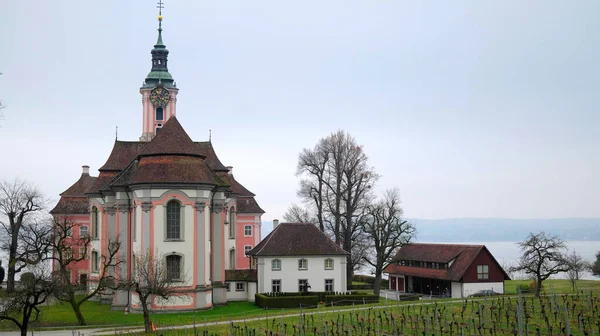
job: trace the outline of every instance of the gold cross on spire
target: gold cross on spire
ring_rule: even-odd
[[[157,2],[157,7],[159,10],[158,20],[161,21],[162,21],[163,16],[162,15],[162,9],[164,8],[162,0],[159,0],[158,4]]]

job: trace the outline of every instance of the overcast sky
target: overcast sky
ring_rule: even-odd
[[[339,0],[317,1],[201,1],[165,0],[163,40],[170,51],[169,68],[179,88],[177,116],[190,136],[196,141],[207,140],[211,128],[213,143],[223,164],[234,166],[234,176],[253,192],[266,212],[263,221],[281,217],[288,205],[296,200],[297,180],[295,173],[298,152],[338,129],[348,130],[363,146],[381,176],[377,189],[400,188],[406,216],[425,218],[474,217],[544,218],[567,217],[600,217],[600,1],[365,1]],[[107,160],[119,125],[119,140],[137,140],[142,133],[142,109],[139,88],[150,68],[150,51],[157,37],[155,0],[55,1],[6,1],[0,3],[0,98],[7,104],[0,130],[0,179],[19,177],[35,182],[53,200],[79,177],[83,163],[90,165],[93,173]]]

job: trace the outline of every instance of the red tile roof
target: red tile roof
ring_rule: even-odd
[[[83,197],[88,191],[92,189],[96,181],[97,177],[90,176],[89,174],[83,173],[80,177],[73,185],[59,195],[62,196],[69,196],[74,197],[78,196]]]
[[[85,214],[89,213],[89,202],[88,198],[84,196],[85,197],[61,197],[59,201],[55,207],[50,211],[50,214],[57,215]]]
[[[200,152],[206,157],[205,160],[212,170],[217,171],[225,172],[229,170],[220,162],[217,156],[212,144],[209,140],[208,142],[195,142],[195,144],[199,149]]]
[[[261,214],[266,212],[258,205],[258,204],[254,198],[255,197],[241,197],[237,199],[237,211],[238,213],[242,213]]]
[[[113,148],[106,162],[99,170],[102,171],[119,171],[123,169],[141,153],[148,142],[130,141],[120,141],[116,140],[114,144]]]
[[[175,116],[172,116],[165,124],[158,133],[143,150],[140,154],[140,156],[173,155],[187,155],[196,156],[204,158],[205,157],[198,146],[196,145],[185,131]]]
[[[319,230],[314,224],[304,223],[281,223],[270,234],[248,253],[248,255],[261,256],[285,256],[332,255],[348,255],[349,253],[344,250],[333,242],[329,237]]]
[[[222,173],[218,173],[218,176],[226,183],[231,186],[231,191],[236,194],[242,197],[251,197],[255,196],[255,194],[251,192],[242,185],[236,180],[232,174],[221,172]]]
[[[438,263],[452,263],[446,270],[430,269],[418,267],[400,266],[396,261],[385,268],[384,272],[390,274],[403,274],[422,277],[429,277],[446,280],[459,281],[482,249],[487,251],[484,245],[437,244],[414,243],[405,245],[399,250],[394,258],[394,261],[404,260],[411,261],[418,261]]]
[[[163,156],[142,157],[137,164],[136,170],[129,179],[128,184],[152,183],[189,183],[198,184],[202,183],[211,184],[216,184],[214,174],[206,164],[202,158],[198,157],[171,155]]]

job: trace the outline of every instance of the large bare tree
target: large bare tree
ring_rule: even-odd
[[[126,286],[137,294],[142,310],[144,320],[145,332],[152,332],[149,306],[156,297],[166,300],[176,296],[178,284],[185,280],[185,274],[172,275],[167,266],[165,256],[148,250],[147,252],[134,256],[133,273],[132,277]]]
[[[558,236],[546,233],[542,231],[536,234],[532,233],[523,241],[517,243],[522,253],[517,265],[512,267],[511,271],[518,272],[522,272],[535,277],[537,286],[535,296],[539,297],[543,282],[551,276],[560,273],[569,271],[568,264],[565,257],[566,247],[565,242]]]
[[[69,303],[80,325],[85,325],[86,322],[81,310],[81,305],[93,297],[108,290],[116,289],[118,285],[114,276],[117,269],[123,262],[123,258],[117,258],[121,243],[118,238],[109,240],[107,246],[107,251],[101,255],[97,261],[98,269],[98,280],[92,290],[87,291],[82,295],[78,292],[83,288],[80,279],[73,281],[70,277],[70,271],[76,264],[90,258],[90,251],[91,235],[85,235],[74,238],[73,230],[79,227],[75,222],[67,217],[54,217],[52,221],[53,233],[49,242],[53,252],[49,258],[55,267],[54,277],[57,283],[55,297],[59,300]]]
[[[7,282],[7,291],[14,291],[15,287],[15,275],[28,265],[35,261],[30,259],[32,251],[19,249],[19,244],[23,236],[32,232],[25,232],[27,226],[35,221],[36,217],[45,207],[47,202],[36,186],[19,179],[15,179],[10,181],[0,181],[0,224],[3,230],[2,245],[1,243],[0,248],[8,253]]]
[[[401,246],[410,242],[415,235],[416,231],[414,225],[403,219],[403,211],[399,191],[395,189],[385,191],[383,198],[369,206],[367,219],[363,221],[363,230],[369,236],[372,243],[372,252],[365,259],[375,270],[374,293],[378,295],[380,292],[382,275],[385,267],[391,262],[392,258]]]
[[[54,283],[49,275],[49,271],[45,271],[41,266],[33,273],[23,273],[20,282],[20,286],[3,298],[0,307],[0,320],[7,320],[13,322],[20,330],[22,336],[26,336],[29,327],[29,323],[36,320],[39,314],[39,310],[38,306],[44,304],[54,291]]]
[[[589,263],[581,257],[581,255],[575,251],[573,251],[567,255],[566,254],[565,260],[568,266],[567,275],[568,278],[571,282],[572,286],[572,290],[575,291],[576,289],[576,284],[578,280],[580,280],[581,275],[585,270],[589,269]]]
[[[318,223],[321,230],[329,232],[333,237],[335,242],[349,252],[357,251],[358,237],[361,233],[361,226],[358,219],[372,199],[372,187],[379,177],[368,163],[368,158],[363,149],[349,133],[340,130],[320,140],[313,149],[304,149],[299,157],[297,174],[301,177],[299,196],[312,208],[316,209]],[[347,280],[351,283],[354,266],[353,258],[349,255],[347,266]]]
[[[287,222],[296,223],[306,223],[317,224],[317,220],[315,216],[306,208],[294,203],[292,203],[288,208],[282,218]]]

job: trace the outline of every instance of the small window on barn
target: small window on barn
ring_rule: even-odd
[[[487,265],[478,265],[477,267],[477,271],[478,279],[489,279],[489,266]]]

